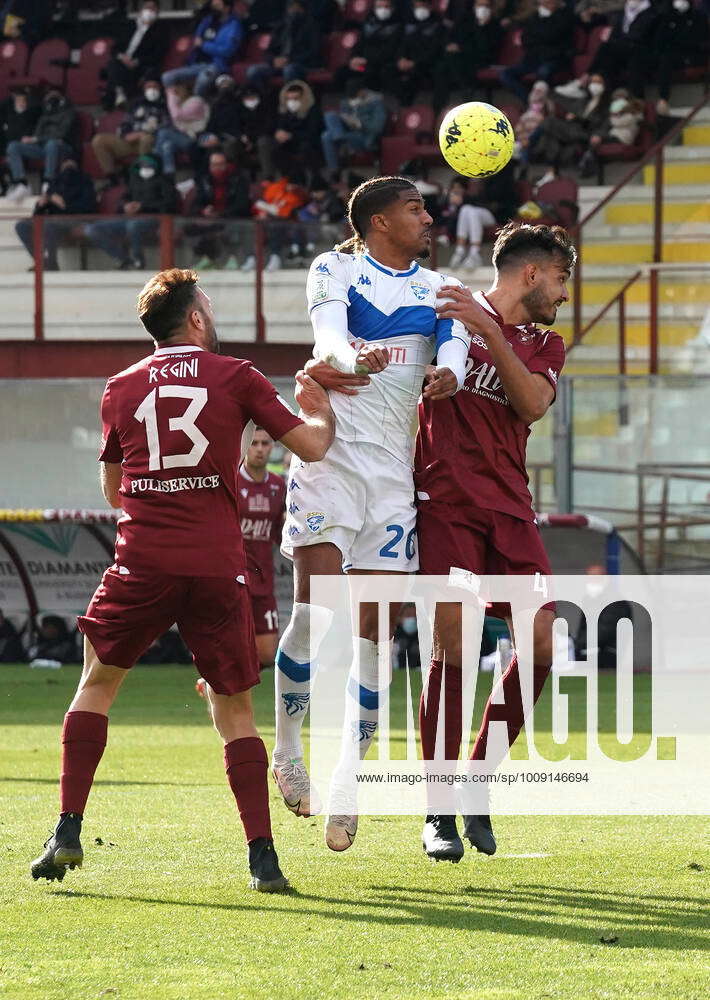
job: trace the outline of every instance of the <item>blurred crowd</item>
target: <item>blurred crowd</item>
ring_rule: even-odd
[[[209,0],[179,29],[192,35],[177,64],[169,56],[175,33],[156,0],[79,3],[10,0],[1,6],[4,34],[33,46],[55,36],[69,42],[73,54],[94,37],[114,39],[95,101],[105,111],[91,140],[82,139],[80,113],[60,85],[17,81],[0,108],[5,197],[18,206],[30,193],[30,172],[41,178],[36,212],[53,217],[45,225],[45,267],[56,268],[61,215],[112,214],[87,224],[84,236],[121,268],[143,268],[145,242],[156,239],[156,214],[178,213],[192,220],[182,229],[200,267],[254,268],[255,258],[247,224],[256,218],[279,224],[266,226],[266,260],[269,271],[312,254],[315,232],[342,232],[348,191],[379,164],[380,143],[397,111],[420,100],[438,112],[458,101],[507,94],[517,137],[512,167],[485,185],[456,177],[445,190],[416,157],[397,166],[416,180],[439,227],[441,241],[451,244],[455,266],[477,266],[486,232],[517,214],[567,223],[563,202],[575,201],[555,186],[539,197],[539,189],[559,178],[560,171],[592,178],[612,147],[632,150],[652,118],[669,116],[673,75],[708,63],[708,12],[689,0],[536,0],[378,0],[360,5],[340,0],[254,0],[250,3]],[[354,45],[325,82],[317,80],[328,38],[351,29],[357,33]],[[18,224],[18,236],[32,253],[34,227],[26,220]],[[268,33],[268,45],[247,60],[251,40]],[[575,51],[594,49],[581,74]],[[652,107],[646,99],[650,86],[658,91]]]

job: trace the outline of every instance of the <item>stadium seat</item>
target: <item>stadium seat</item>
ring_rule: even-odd
[[[368,14],[372,5],[372,0],[348,0],[344,8],[343,16],[346,23],[360,21],[364,21]]]
[[[326,39],[323,51],[323,57],[324,67],[309,71],[307,75],[307,81],[312,84],[321,85],[326,85],[332,82],[336,71],[348,62],[359,37],[359,33],[352,29],[346,31],[332,32]]]
[[[498,62],[494,65],[478,71],[477,78],[483,84],[495,85],[498,81],[500,71],[507,66],[514,65],[522,60],[523,55],[522,42],[522,31],[519,27],[506,31],[498,56]]]
[[[79,110],[77,113],[77,139],[82,144],[89,143],[94,133],[94,129],[95,125],[93,116],[88,112]]]
[[[578,203],[578,185],[572,177],[558,177],[546,183],[538,188],[535,199],[541,206],[552,206],[555,211],[546,213],[536,222],[551,225],[561,225],[568,229],[575,225],[579,214]]]
[[[247,43],[239,59],[232,66],[232,74],[239,85],[243,84],[246,78],[246,71],[250,66],[265,62],[267,57],[267,51],[271,43],[271,33],[262,32],[252,36]]]
[[[608,39],[611,29],[608,25],[602,25],[594,28],[587,37],[586,47],[582,50],[577,49],[576,53],[573,60],[573,75],[575,79],[587,73],[596,55],[600,45]]]
[[[604,164],[611,162],[630,162],[640,159],[653,145],[655,138],[656,116],[655,106],[653,102],[646,102],[643,121],[641,123],[635,144],[605,143],[596,148],[597,159],[599,164],[598,183],[604,184]]]
[[[23,77],[27,63],[28,51],[27,45],[23,41],[15,40],[5,40],[0,45],[0,98],[6,97],[10,86],[14,78]]]
[[[181,67],[185,64],[187,57],[192,45],[192,35],[180,35],[173,39],[169,47],[163,62],[162,68],[163,72]]]
[[[70,59],[70,48],[67,42],[58,38],[52,38],[39,43],[32,52],[27,72],[34,83],[46,83],[64,88],[66,69],[65,65],[55,65],[54,62],[59,61],[65,63]]]
[[[392,136],[402,136],[409,135],[420,141],[422,137],[432,138],[434,130],[434,113],[432,107],[422,104],[400,109],[394,118],[392,132]]]
[[[114,215],[119,214],[120,205],[128,189],[123,185],[114,185],[104,189],[99,196],[98,202],[99,212],[102,215]]]
[[[95,133],[115,133],[125,120],[127,116],[127,112],[121,109],[117,109],[112,111],[105,113],[96,118],[95,123]]]
[[[109,60],[113,40],[109,38],[98,38],[85,43],[81,50],[79,63],[77,67],[70,68],[67,72],[67,95],[74,104],[81,105],[97,104],[99,99],[100,72]]]

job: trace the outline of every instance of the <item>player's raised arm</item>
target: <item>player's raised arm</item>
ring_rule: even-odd
[[[289,431],[281,437],[281,442],[304,461],[309,462],[319,461],[324,457],[334,438],[335,420],[325,389],[303,371],[299,371],[296,376],[296,398],[301,410],[300,415],[303,423]]]
[[[464,325],[456,318],[443,317],[439,312],[436,334],[437,365],[427,369],[423,397],[434,400],[446,398],[454,394],[463,386],[466,375],[466,366],[470,345],[470,335]]]

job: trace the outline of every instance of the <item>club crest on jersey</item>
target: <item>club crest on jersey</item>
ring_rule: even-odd
[[[306,515],[305,519],[309,530],[313,533],[317,533],[321,528],[325,519],[325,514],[322,512],[311,512]]]
[[[311,696],[307,693],[286,692],[281,695],[284,703],[286,714],[290,717],[295,715],[302,711],[306,711]]]
[[[430,289],[426,286],[421,284],[412,283],[410,286],[412,291],[417,299],[420,301],[424,300],[429,294]]]

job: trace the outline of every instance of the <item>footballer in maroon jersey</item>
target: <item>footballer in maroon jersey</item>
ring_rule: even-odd
[[[418,506],[420,573],[447,576],[455,567],[481,575],[529,574],[542,592],[551,569],[535,521],[525,464],[530,425],[541,418],[552,403],[565,356],[563,339],[548,328],[555,320],[558,307],[569,299],[566,285],[577,257],[566,233],[558,227],[507,224],[499,234],[493,252],[495,282],[486,294],[452,286],[441,288],[439,316],[461,320],[471,334],[467,376],[463,388],[449,400],[421,401],[415,472]],[[446,759],[457,760],[461,741],[461,605],[452,603],[437,605],[432,665],[420,705],[420,728],[424,759],[434,759],[444,657],[446,661],[444,750]],[[493,770],[501,762],[486,754],[490,721],[505,720],[511,746],[524,722],[518,663],[515,656],[501,681],[502,691],[493,690],[471,756]],[[428,815],[422,839],[430,858],[458,861],[464,852],[453,816]],[[552,662],[553,605],[546,605],[536,614],[533,639],[533,704],[541,692]],[[464,816],[464,834],[478,850],[491,854],[496,848],[489,816]],[[492,609],[506,620],[513,637],[509,605]]]
[[[109,710],[128,671],[151,642],[176,622],[207,685],[212,720],[223,741],[226,771],[247,836],[252,889],[281,892],[288,884],[280,870],[271,834],[268,801],[266,751],[254,725],[250,693],[259,676],[237,499],[237,470],[244,441],[249,442],[256,422],[306,461],[320,461],[333,440],[334,420],[324,389],[299,372],[296,394],[303,415],[298,417],[281,401],[272,385],[247,361],[219,355],[212,307],[194,272],[174,269],[159,273],[146,284],[137,301],[140,320],[157,345],[153,354],[108,380],[102,401],[103,440],[100,453],[102,489],[109,504],[124,511],[118,523],[115,562],[106,572],[85,614],[77,620],[85,638],[85,665],[79,687],[64,719],[60,789],[60,820],[42,855],[31,866],[32,877],[63,880],[67,867],[81,866],[83,855],[79,837],[85,805],[106,743]]]
[[[278,612],[274,589],[274,571],[273,546],[280,544],[285,511],[286,485],[283,479],[266,468],[273,446],[273,439],[265,428],[257,427],[240,469],[238,477],[241,527],[247,561],[248,577],[258,656],[262,667],[273,666],[278,640]]]

